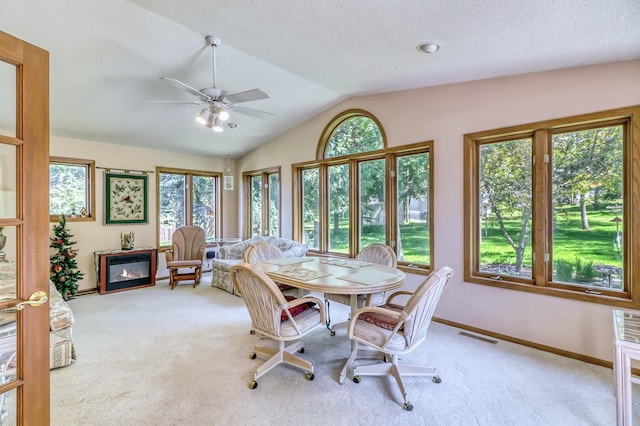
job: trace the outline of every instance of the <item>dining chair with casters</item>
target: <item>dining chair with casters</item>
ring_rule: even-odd
[[[397,258],[395,253],[392,248],[387,245],[375,243],[369,245],[364,248],[356,255],[355,260],[365,262],[378,264],[396,268],[397,266]],[[343,322],[332,325],[330,311],[330,301],[336,302],[350,306],[351,302],[350,295],[326,293],[325,300],[327,311],[327,327],[330,331],[333,337],[337,328],[347,328],[348,321]],[[365,295],[357,295],[357,307],[372,306],[383,304],[386,296],[386,292],[378,292]]]
[[[428,330],[434,311],[442,293],[454,272],[451,268],[445,266],[435,271],[426,278],[414,292],[400,291],[391,294],[384,305],[365,307],[356,311],[349,322],[348,337],[355,343],[352,347],[352,352],[347,363],[353,363],[357,357],[359,344],[368,349],[378,351],[384,354],[384,362],[367,365],[359,365],[353,368],[353,381],[358,384],[363,376],[394,376],[404,399],[403,408],[410,412],[414,406],[407,400],[407,391],[401,376],[431,376],[434,383],[442,382],[434,367],[422,365],[399,363],[399,355],[411,353],[426,339]],[[393,299],[403,295],[409,297],[404,306],[393,303]]]
[[[173,290],[179,281],[193,280],[194,289],[199,283],[201,278],[203,261],[206,245],[206,237],[204,229],[198,226],[181,226],[174,231],[172,238],[172,247],[165,252],[167,268],[169,269],[169,276],[171,289]]]
[[[255,265],[262,262],[276,259],[280,259],[284,257],[283,252],[281,249],[267,241],[260,241],[250,245],[245,251],[243,258],[244,262]],[[275,283],[282,292],[293,289],[293,287],[283,284]],[[255,330],[251,329],[251,334],[255,334]]]
[[[254,360],[259,355],[267,360],[255,370],[253,379],[249,384],[250,389],[255,389],[258,385],[258,379],[278,365],[283,364],[294,366],[307,372],[306,379],[311,380],[315,379],[313,362],[296,355],[295,352],[304,353],[303,337],[325,324],[325,312],[322,300],[315,297],[302,297],[288,301],[270,277],[257,266],[246,263],[241,263],[232,267],[231,272],[231,278],[235,289],[240,291],[250,316],[253,331],[277,342],[277,347],[256,344],[249,357]]]
[[[244,253],[244,262],[252,264],[257,264],[263,262],[277,259],[281,259],[285,257],[281,249],[267,241],[262,241],[251,244]],[[281,291],[287,291],[295,288],[285,284],[275,283]]]

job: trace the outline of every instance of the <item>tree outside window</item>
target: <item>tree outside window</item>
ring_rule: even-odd
[[[294,165],[294,206],[294,235],[308,245],[311,251],[353,257],[364,247],[373,243],[387,244],[395,249],[400,265],[421,269],[430,269],[433,242],[431,236],[432,212],[431,179],[431,158],[432,142],[404,146],[400,148],[386,148],[384,132],[377,119],[365,111],[349,110],[333,119],[324,130],[318,148],[318,157],[316,161]]]
[[[95,220],[95,162],[90,160],[56,157],[50,157],[49,172],[49,209],[50,221],[60,221],[63,214],[67,221]]]
[[[548,294],[613,304],[629,298],[640,307],[640,287],[629,279],[637,265],[632,260],[630,240],[639,238],[631,211],[640,207],[640,195],[637,188],[640,175],[640,136],[636,130],[640,121],[640,108],[624,109],[558,120],[478,133],[465,136],[466,188],[465,213],[466,251],[465,280],[514,289],[543,289]],[[518,133],[522,128],[535,129],[524,134]]]
[[[204,229],[207,241],[215,239],[220,233],[221,226],[219,216],[220,173],[215,173],[181,170],[157,168],[157,191],[159,200],[158,225],[158,243],[160,247],[171,245],[173,232],[180,226],[189,225],[198,226]]]
[[[245,229],[249,230],[249,237],[268,236],[280,237],[280,168],[275,168],[245,172],[244,171],[243,176],[245,183],[245,205],[249,212]]]

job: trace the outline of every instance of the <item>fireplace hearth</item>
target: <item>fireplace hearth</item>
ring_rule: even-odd
[[[96,253],[96,259],[98,266],[98,291],[102,294],[155,285],[155,276],[157,260],[157,253],[156,249],[141,249],[139,250],[117,250],[106,252]]]

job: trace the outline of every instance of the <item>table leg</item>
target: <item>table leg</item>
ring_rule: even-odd
[[[351,340],[351,352],[347,360],[344,365],[340,374],[339,383],[342,384],[351,366],[357,357],[357,351],[358,353],[357,344],[356,340]],[[350,318],[353,318],[354,313],[357,309],[357,294],[350,295],[351,314]]]
[[[624,393],[623,388],[623,357],[621,349],[618,344],[614,344],[615,349],[613,367],[615,384],[614,382],[614,391],[616,399],[616,411],[617,425],[622,426],[624,423],[624,417],[623,413],[624,409],[623,402]]]

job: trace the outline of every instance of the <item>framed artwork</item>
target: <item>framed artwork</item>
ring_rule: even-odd
[[[147,193],[147,175],[141,175],[119,174],[105,173],[105,224],[144,224],[148,223]]]

